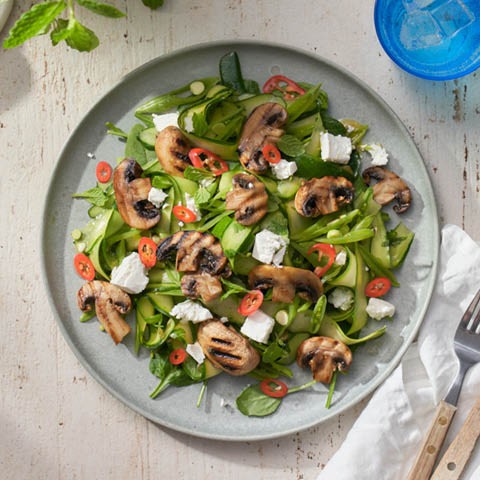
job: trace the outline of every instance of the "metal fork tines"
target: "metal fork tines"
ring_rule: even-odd
[[[454,350],[460,362],[460,366],[458,374],[447,395],[445,401],[453,405],[456,405],[465,373],[473,364],[480,362],[480,290],[479,290],[465,312],[455,334],[454,341]]]

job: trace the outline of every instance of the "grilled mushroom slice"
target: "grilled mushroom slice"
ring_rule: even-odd
[[[233,177],[233,190],[227,193],[226,198],[226,209],[235,210],[235,218],[238,223],[247,226],[255,224],[263,218],[267,212],[267,208],[268,196],[266,192],[264,184],[252,175],[239,173]]]
[[[176,176],[183,176],[183,173],[187,166],[191,165],[188,155],[190,148],[189,142],[185,137],[180,129],[174,126],[169,126],[159,132],[156,139],[155,150],[157,157],[163,169],[169,174]]]
[[[325,176],[321,178],[314,178],[303,183],[296,194],[294,203],[296,211],[301,215],[307,217],[316,217],[320,215],[324,215],[338,211],[341,206],[348,204],[353,200],[354,189],[352,183],[344,177]]]
[[[201,297],[204,302],[209,302],[219,297],[222,293],[222,285],[218,277],[205,273],[200,274],[186,274],[182,277],[181,284],[181,288],[182,292],[186,297],[194,299]]]
[[[411,191],[403,179],[393,172],[381,166],[373,166],[366,169],[362,174],[364,181],[368,184],[370,184],[371,180],[376,180],[376,182],[373,186],[373,196],[375,201],[381,205],[385,205],[396,199],[397,204],[393,206],[393,210],[397,213],[403,213],[408,209],[411,203]]]
[[[285,133],[282,129],[287,120],[287,112],[284,107],[276,103],[270,102],[261,105],[254,109],[243,126],[238,148],[239,158],[244,168],[252,172],[263,173],[267,171],[269,164],[262,153],[262,148],[268,143],[275,143]]]
[[[148,178],[142,178],[143,168],[133,159],[125,159],[115,168],[113,183],[115,196],[119,212],[123,219],[129,226],[142,230],[146,230],[151,228],[159,222],[161,214],[159,209],[154,206],[148,199],[148,195],[151,189],[151,180]]]
[[[80,309],[84,312],[91,311],[94,306],[97,317],[105,329],[110,335],[117,345],[129,333],[131,329],[122,316],[130,311],[131,307],[131,300],[128,294],[118,287],[104,281],[93,280],[83,285],[77,293],[77,302]]]
[[[231,375],[237,376],[244,375],[256,368],[260,361],[260,355],[250,344],[248,340],[231,327],[228,327],[217,319],[206,321],[201,323],[198,329],[197,338],[205,354],[215,367],[219,368]]]
[[[248,277],[249,287],[252,289],[266,290],[272,287],[272,301],[277,302],[292,303],[296,293],[302,298],[311,302],[316,302],[323,292],[323,285],[320,279],[312,272],[308,270],[294,267],[276,267],[272,265],[259,265],[251,270]]]
[[[165,239],[158,245],[156,253],[158,261],[162,261],[169,257],[172,253],[176,252],[176,267],[178,271],[190,273],[205,273],[227,277],[231,274],[227,259],[223,252],[220,241],[210,234],[196,231],[180,231]]]
[[[301,343],[297,351],[297,364],[303,368],[310,367],[313,373],[313,377],[317,382],[330,383],[332,379],[333,373],[337,370],[342,371],[346,370],[350,366],[352,359],[352,355],[350,349],[342,342],[331,337],[319,336],[307,338]]]

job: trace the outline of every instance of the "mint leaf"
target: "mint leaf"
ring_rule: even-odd
[[[113,123],[109,122],[106,122],[105,125],[108,128],[107,133],[111,135],[119,136],[119,137],[127,139],[128,138],[128,134],[118,127],[116,127]]]
[[[194,200],[197,205],[202,205],[208,203],[212,196],[212,195],[206,188],[202,187],[201,187],[195,192],[194,196]]]
[[[31,9],[23,14],[14,25],[10,31],[8,36],[3,43],[3,48],[13,48],[22,44],[27,40],[35,36],[45,33],[48,29],[50,25],[55,19],[67,6],[64,0],[56,2],[45,2],[33,5]]]
[[[155,9],[163,5],[164,1],[165,0],[142,0],[143,4],[146,6],[150,7],[151,9]]]
[[[65,38],[66,43],[72,48],[82,52],[85,51],[89,52],[97,47],[99,43],[99,39],[98,38],[93,31],[84,26],[73,17],[71,17],[68,23],[68,34]]]
[[[108,4],[102,3],[97,2],[92,0],[76,0],[78,4],[85,8],[90,10],[97,14],[108,17],[112,18],[116,18],[125,17],[126,15],[125,13],[119,10],[113,6]]]
[[[281,137],[277,143],[278,149],[283,153],[291,157],[295,157],[301,155],[305,153],[305,147],[301,141],[295,136],[286,134]]]
[[[60,18],[55,21],[56,25],[53,31],[51,32],[50,37],[53,45],[56,45],[67,38],[69,34],[68,25],[68,21]]]
[[[107,195],[105,194],[104,190],[99,187],[95,187],[81,193],[73,194],[72,197],[75,198],[81,198],[86,200],[93,205],[103,207],[107,204],[109,199]]]

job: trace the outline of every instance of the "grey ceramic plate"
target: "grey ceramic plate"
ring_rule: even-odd
[[[60,328],[71,348],[90,374],[115,396],[136,411],[158,424],[201,437],[229,440],[251,440],[271,438],[292,433],[320,423],[354,405],[377,387],[395,367],[418,330],[429,302],[435,278],[439,240],[437,216],[433,192],[423,161],[403,125],[386,104],[369,88],[342,68],[305,52],[273,45],[245,42],[208,44],[182,50],[159,58],[135,70],[114,87],[91,109],[72,134],[64,147],[53,175],[45,207],[43,230],[43,264],[46,283]],[[91,151],[99,159],[108,159],[112,164],[123,152],[123,144],[113,137],[105,135],[105,122],[110,121],[127,131],[135,122],[133,112],[136,106],[150,97],[167,91],[196,78],[216,75],[219,57],[232,50],[238,51],[245,77],[255,79],[261,84],[273,73],[281,73],[293,78],[313,83],[322,82],[329,95],[332,115],[341,118],[354,118],[371,126],[366,141],[382,142],[390,153],[391,167],[413,187],[413,206],[401,219],[417,233],[406,263],[398,274],[403,287],[394,292],[393,299],[398,311],[385,336],[357,349],[349,375],[339,377],[332,406],[328,411],[324,408],[326,388],[321,386],[286,397],[276,414],[263,418],[247,418],[235,409],[235,398],[252,379],[220,375],[209,382],[207,393],[200,408],[196,407],[200,384],[184,388],[169,388],[155,401],[148,397],[158,381],[149,373],[147,353],[138,357],[133,353],[132,340],[115,347],[108,335],[100,333],[96,320],[81,325],[75,298],[82,281],[74,272],[72,262],[74,252],[70,232],[88,221],[86,202],[72,201],[71,194],[91,187],[95,177],[95,162],[86,155]],[[295,384],[301,384],[311,378],[307,371],[296,371]]]

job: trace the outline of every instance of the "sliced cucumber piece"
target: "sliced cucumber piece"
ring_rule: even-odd
[[[373,225],[375,233],[374,237],[371,240],[370,252],[380,265],[385,268],[391,268],[390,252],[390,248],[389,243],[387,236],[387,232],[383,221],[381,212],[378,212],[374,218]]]
[[[400,222],[390,234],[394,240],[391,242],[390,249],[391,267],[394,268],[398,267],[404,260],[409,250],[411,245],[414,238],[414,233],[410,230],[401,222]]]
[[[155,127],[151,127],[153,128],[148,128],[143,130],[139,133],[138,137],[141,142],[145,147],[150,149],[153,150],[155,146],[157,134],[157,131]]]
[[[278,96],[270,94],[260,94],[244,99],[239,102],[243,107],[247,116],[249,116],[254,109],[263,104],[268,103],[277,103],[285,107],[285,103],[284,99]]]

